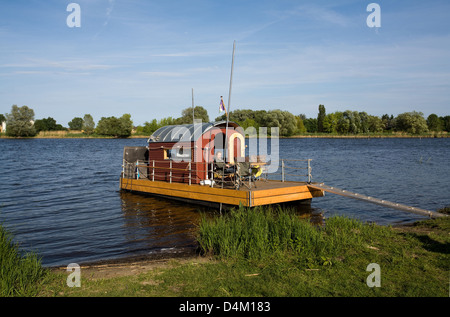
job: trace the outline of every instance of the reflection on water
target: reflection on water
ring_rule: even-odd
[[[309,220],[313,224],[320,226],[324,225],[325,219],[323,212],[320,208],[313,207],[310,201],[305,201],[303,202],[292,202],[280,204],[281,207],[291,208],[291,210],[295,211],[299,218],[305,219]]]
[[[209,212],[205,208],[195,205],[184,204],[169,200],[141,194],[126,192],[120,192],[121,205],[124,219],[124,235],[128,246],[129,252],[135,253],[141,251],[160,251],[169,250],[175,248],[196,248],[195,240],[196,228],[201,217],[201,212]]]

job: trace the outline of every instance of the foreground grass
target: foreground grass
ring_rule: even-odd
[[[33,253],[29,253],[25,255],[21,255],[17,244],[13,244],[10,234],[0,226],[0,297],[15,296],[36,296],[39,292],[48,275],[48,272],[42,268],[39,258]]]
[[[156,268],[140,274],[104,279],[94,279],[82,274],[82,284],[80,288],[69,288],[66,284],[67,274],[52,274],[52,281],[41,290],[40,296],[182,296],[203,297],[312,296],[322,297],[331,296],[408,296],[447,297],[449,293],[449,282],[450,222],[448,218],[424,221],[409,227],[395,228],[363,223],[342,217],[328,218],[324,227],[317,227],[295,216],[292,212],[279,210],[249,210],[242,208],[226,215],[209,219],[205,217],[199,227],[199,245],[212,261],[200,261],[193,259],[186,264],[173,260],[164,268]],[[366,282],[372,271],[365,271],[370,263],[377,263],[380,267],[381,287],[368,287]]]

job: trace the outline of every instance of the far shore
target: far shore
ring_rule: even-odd
[[[381,138],[419,138],[417,139],[426,138],[449,138],[450,136],[449,134],[430,134],[424,135],[402,134],[387,134],[383,135],[375,134],[370,134],[364,135],[366,134],[356,135],[324,135],[296,135],[288,137],[279,137],[282,138],[332,138],[358,139]]]
[[[379,138],[377,139],[386,138],[413,138],[417,139],[428,138],[450,138],[450,133],[444,132],[439,132],[437,133],[417,134],[397,133],[373,134],[366,134],[344,135],[319,133],[315,134],[307,134],[288,136],[282,136],[278,137],[287,139],[290,138],[294,139],[297,138],[301,139],[308,138],[343,139],[362,139]],[[31,137],[11,137],[7,136],[3,133],[0,134],[0,139],[113,139],[118,138],[113,136],[89,135],[81,133],[71,133],[67,131],[47,131],[39,133],[37,136]],[[130,139],[137,138],[148,139],[149,135],[141,135],[133,134],[130,136],[123,139]],[[257,136],[245,136],[248,138],[252,138]]]

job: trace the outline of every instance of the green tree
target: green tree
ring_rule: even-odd
[[[369,115],[365,112],[359,112],[359,133],[368,133],[369,131]]]
[[[88,135],[93,133],[95,128],[95,123],[92,116],[89,114],[85,114],[83,118],[82,129]]]
[[[393,129],[395,125],[395,120],[393,115],[389,116],[388,114],[384,114],[381,118],[383,126],[383,130],[388,131],[394,130]]]
[[[429,130],[437,132],[442,131],[442,123],[439,117],[435,114],[430,114],[427,118],[426,122]]]
[[[422,112],[412,111],[414,112],[408,112],[400,114],[396,117],[396,122],[395,129],[398,131],[402,131],[407,132],[413,134],[420,134],[426,132],[428,132],[428,128],[427,123],[423,116]]]
[[[146,134],[150,135],[160,127],[156,119],[154,119],[150,122],[145,122],[143,127],[142,132],[146,133]]]
[[[319,105],[319,111],[317,119],[317,129],[319,133],[322,132],[324,132],[324,128],[323,124],[326,114],[325,106],[323,105]]]
[[[307,131],[307,132],[311,133],[315,133],[318,131],[317,126],[317,118],[308,118],[303,120],[304,125]]]
[[[263,118],[261,126],[269,128],[267,133],[270,133],[270,128],[274,127],[278,127],[280,136],[289,136],[293,135],[296,130],[297,126],[297,122],[294,115],[287,111],[283,111],[279,109],[268,111],[264,118]]]
[[[440,118],[442,125],[442,129],[445,131],[450,132],[450,116],[446,116],[444,117],[440,117]]]
[[[111,117],[101,117],[101,118],[97,124],[96,129],[95,128],[96,133],[100,135],[111,136],[116,136],[120,123],[119,119],[113,116]]]
[[[267,115],[267,111],[263,110],[256,110],[256,111],[248,109],[238,109],[229,113],[229,120],[237,123],[241,125],[248,119],[250,120],[254,120],[254,121],[258,127],[263,126],[264,126],[265,118]],[[226,119],[226,115],[224,114],[214,119],[217,121],[225,121]]]
[[[323,121],[323,132],[332,133],[336,133],[338,128],[338,123],[340,119],[341,119],[343,115],[342,112],[335,112],[326,115]]]
[[[170,125],[177,125],[177,119],[176,119],[172,117],[165,117],[167,118],[162,118],[158,123],[159,127],[162,127]]]
[[[338,121],[336,129],[339,134],[345,134],[349,133],[350,127],[350,119],[349,119],[347,114],[345,115],[344,116],[344,112],[342,116]]]
[[[299,134],[303,134],[306,133],[306,128],[303,122],[303,119],[301,115],[295,117],[296,121],[296,123],[297,129],[295,133]]]
[[[6,117],[2,114],[0,114],[0,132],[4,133],[5,131],[2,130],[3,126],[2,125],[4,121],[6,125]]]
[[[356,134],[360,132],[361,126],[361,121],[359,113],[356,111],[349,111],[348,114],[350,122],[349,132],[353,134]]]
[[[237,109],[239,110],[232,111],[230,114],[230,120],[241,123],[248,119],[254,120],[256,122],[261,123],[256,120],[256,111],[248,109]],[[262,119],[262,115],[258,118],[261,120]],[[223,118],[226,119],[226,117]]]
[[[187,108],[182,111],[182,115],[181,117],[177,119],[177,123],[180,124],[192,124],[193,120],[192,107],[188,108]],[[201,106],[195,106],[194,109],[194,118],[197,119],[201,119],[203,123],[204,122],[209,122],[209,117],[206,109]]]
[[[368,133],[369,117],[366,112],[362,112],[347,110],[342,113],[342,118],[339,119],[337,129],[338,132],[343,134],[348,133],[354,134],[363,133]]]
[[[259,128],[259,126],[254,119],[248,118],[247,117],[244,121],[239,123],[241,127],[245,130],[250,127],[251,127],[255,128],[256,132],[256,134],[258,134]]]
[[[74,117],[68,124],[69,128],[72,130],[82,130],[83,123],[83,119],[79,117]]]
[[[383,132],[383,123],[381,118],[377,116],[375,116],[369,115],[368,122],[368,126],[369,132],[378,133]]]
[[[6,115],[6,132],[8,136],[19,137],[30,137],[36,135],[36,130],[34,127],[34,110],[26,106],[19,107],[16,105],[12,105],[11,113]]]
[[[39,133],[41,131],[48,131],[47,121],[43,121],[46,119],[39,119],[34,122],[34,127],[37,133]],[[55,124],[56,126],[56,122],[55,120]]]
[[[127,137],[131,135],[133,127],[133,123],[131,119],[131,114],[124,114],[120,119],[119,117],[120,123],[120,137]]]
[[[51,117],[50,117],[43,119],[39,119],[35,121],[34,126],[38,134],[41,131],[58,131],[65,130],[65,129],[61,124],[57,124],[56,120]]]
[[[112,136],[118,138],[123,138],[131,136],[132,127],[131,114],[124,114],[121,118],[117,118],[113,116],[111,117],[102,117],[98,123],[96,130],[97,134],[108,136]]]

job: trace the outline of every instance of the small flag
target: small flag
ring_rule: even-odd
[[[224,103],[222,95],[221,97],[220,105],[219,109],[221,113],[222,112],[225,111],[226,113],[226,109]]]

